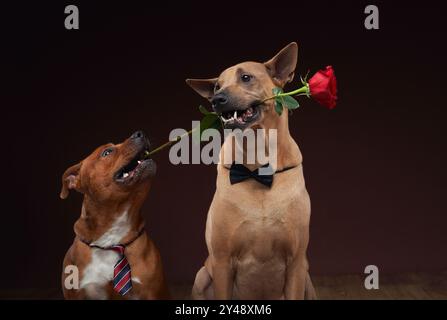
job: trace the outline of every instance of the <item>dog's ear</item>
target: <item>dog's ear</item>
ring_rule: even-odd
[[[203,97],[209,100],[213,97],[215,85],[218,79],[216,78],[212,78],[214,79],[186,79],[186,83],[193,89]]]
[[[278,54],[268,61],[264,63],[271,77],[277,85],[283,87],[287,83],[293,80],[295,68],[296,68],[298,57],[298,46],[296,42],[292,42],[281,50]]]
[[[74,189],[79,191],[80,182],[79,175],[82,162],[79,163],[70,167],[66,170],[62,176],[62,188],[60,193],[60,197],[61,199],[65,199],[68,197],[70,189]]]

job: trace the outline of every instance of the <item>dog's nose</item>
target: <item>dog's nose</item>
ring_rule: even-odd
[[[221,107],[225,105],[228,101],[228,100],[225,94],[221,93],[219,93],[215,95],[214,96],[211,100],[212,106],[215,108]]]
[[[131,139],[141,139],[145,138],[145,135],[143,131],[137,131],[131,135]]]

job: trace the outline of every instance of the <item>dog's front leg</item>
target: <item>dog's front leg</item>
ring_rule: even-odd
[[[234,272],[230,257],[227,258],[213,259],[212,267],[214,290],[214,295],[215,299],[220,300],[228,300],[232,299],[233,292]]]
[[[284,295],[286,300],[304,300],[305,294],[305,287],[307,271],[307,263],[305,257],[296,257],[290,264],[287,269],[286,278],[286,283]]]

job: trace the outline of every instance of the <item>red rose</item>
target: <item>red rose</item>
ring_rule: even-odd
[[[328,107],[326,108],[333,109],[336,105],[337,95],[337,91],[336,78],[332,66],[327,66],[326,69],[318,71],[308,82],[311,96],[318,102],[322,105]]]

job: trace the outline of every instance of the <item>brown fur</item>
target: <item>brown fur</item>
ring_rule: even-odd
[[[98,147],[95,151],[80,163],[67,169],[62,178],[62,185],[61,198],[65,199],[68,195],[70,189],[74,189],[84,194],[84,198],[81,215],[75,224],[74,228],[76,236],[72,245],[66,254],[63,264],[62,281],[63,292],[66,299],[121,299],[122,297],[113,290],[112,281],[100,286],[93,285],[88,288],[73,289],[67,290],[64,285],[67,275],[64,271],[67,265],[74,265],[78,267],[80,280],[84,271],[91,261],[92,249],[79,239],[89,242],[95,241],[108,231],[116,219],[127,209],[128,215],[128,221],[130,225],[130,231],[119,241],[122,245],[138,236],[138,232],[144,227],[144,222],[140,212],[141,207],[147,196],[151,183],[151,177],[156,170],[153,163],[145,169],[144,174],[137,182],[127,186],[116,184],[113,179],[113,174],[121,168],[133,158],[138,151],[139,146],[131,137],[124,142],[117,145],[109,144]],[[133,282],[133,287],[125,299],[164,299],[168,297],[160,255],[154,244],[145,232],[125,248],[125,253],[131,267],[132,278],[138,278],[142,283]],[[107,148],[113,148],[113,153],[105,158],[101,157],[101,152]]]

